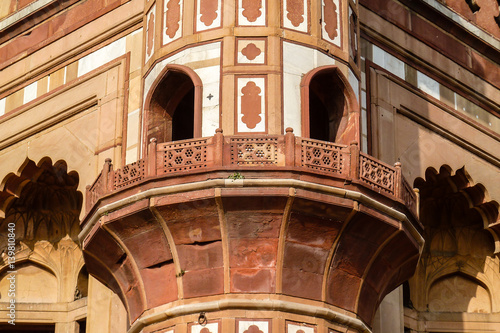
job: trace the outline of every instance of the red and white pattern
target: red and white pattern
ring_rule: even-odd
[[[315,327],[308,325],[301,324],[297,323],[287,323],[287,333],[316,333]]]
[[[181,37],[182,35],[182,22],[183,4],[183,0],[165,0],[163,10],[163,43],[164,45],[173,41]]]
[[[238,20],[238,25],[243,26],[266,26],[266,0],[238,0],[238,12],[237,16]]]
[[[241,133],[250,132],[255,132],[262,133],[266,131],[266,109],[265,104],[266,100],[265,79],[262,77],[257,77],[253,78],[237,78],[237,132]]]
[[[218,333],[220,332],[219,327],[219,323],[217,322],[215,323],[209,323],[205,325],[198,325],[198,324],[190,326],[190,333]]]
[[[270,325],[270,320],[253,320],[237,319],[236,326],[236,332],[239,333],[269,333],[271,332]]]
[[[341,47],[341,24],[340,13],[341,9],[340,7],[339,0],[322,0],[322,38],[327,41],[334,44],[339,47]]]
[[[145,62],[147,62],[151,57],[154,52],[155,30],[155,5],[153,5],[147,15],[147,23],[145,32],[146,36],[146,43]]]
[[[196,25],[195,30],[198,31],[202,31],[221,27],[222,19],[222,0],[196,0],[196,16],[195,21]]]
[[[283,0],[282,21],[283,27],[294,30],[307,33],[309,25],[309,0]]]
[[[265,40],[259,40],[237,39],[237,64],[265,64],[266,56],[266,44]]]

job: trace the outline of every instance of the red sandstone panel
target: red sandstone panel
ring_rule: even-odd
[[[231,268],[231,292],[236,292],[271,293],[275,293],[275,269],[267,269],[261,268],[257,269],[237,268]]]
[[[143,280],[147,301],[147,306],[150,308],[171,302],[178,298],[177,280],[174,263],[170,263],[159,267],[153,267],[142,269],[140,272]]]
[[[282,284],[282,290],[283,294],[300,297],[317,300],[321,301],[321,297],[323,278],[323,273],[319,274],[302,271],[296,269],[292,269],[284,267],[283,269],[282,276],[283,281]]]
[[[224,270],[223,266],[218,268],[212,268],[187,272],[182,277],[184,292],[184,296],[185,298],[204,296],[220,294],[224,294]]]
[[[361,279],[349,274],[342,270],[334,270],[330,269],[329,275],[329,279],[327,283],[327,290],[326,301],[329,303],[347,310],[350,311],[355,311],[356,298],[352,295],[357,295],[361,283]]]
[[[271,268],[276,266],[277,249],[278,245],[278,239],[231,239],[230,244],[230,267],[252,268],[267,267]]]

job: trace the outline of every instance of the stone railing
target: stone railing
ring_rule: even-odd
[[[110,159],[106,160],[103,170],[94,183],[87,187],[87,212],[104,195],[152,177],[185,174],[191,172],[222,168],[236,171],[240,168],[263,169],[289,168],[293,169],[300,168],[304,171],[360,182],[378,193],[392,196],[402,201],[416,215],[418,198],[411,187],[401,174],[401,163],[396,163],[394,167],[381,162],[360,151],[357,143],[352,142],[350,146],[310,139],[296,137],[291,129],[287,129],[286,135],[268,135],[224,136],[219,129],[213,137],[162,143],[157,143],[155,139],[150,142],[147,157],[117,170],[113,170]]]

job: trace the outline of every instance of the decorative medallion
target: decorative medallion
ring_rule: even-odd
[[[294,27],[299,27],[299,26],[303,21],[304,23],[304,7],[303,0],[286,0],[287,4],[286,3],[287,11],[287,17],[290,21]]]
[[[250,22],[255,22],[262,14],[261,10],[262,6],[262,0],[242,0],[242,9],[243,7],[242,15]]]
[[[249,60],[254,60],[257,56],[261,54],[261,50],[253,43],[251,43],[246,46],[246,47],[242,49],[241,53]]]
[[[295,30],[302,32],[308,32],[309,28],[309,0],[282,0],[283,6],[283,10],[282,23],[284,28]]]
[[[180,22],[181,14],[180,0],[169,0],[166,4],[166,29],[165,33],[171,40],[175,37],[177,32],[180,27],[179,22]]]
[[[147,55],[150,56],[152,52],[153,48],[154,40],[154,29],[155,19],[154,21],[155,16],[153,11],[152,10],[148,18],[147,38]]]
[[[322,38],[340,47],[340,13],[339,0],[323,0],[323,9],[322,13],[323,17],[322,32]]]
[[[239,38],[236,45],[237,49],[236,51],[237,56],[236,63],[239,64],[265,64],[266,39],[255,39]]]
[[[210,27],[211,26],[218,15],[217,11],[218,9],[218,1],[216,0],[200,0],[200,15],[201,13],[200,21],[204,23],[206,27]]]
[[[155,30],[155,7],[153,4],[153,7],[152,7],[147,15],[147,25],[145,33],[146,33],[146,55],[145,60],[146,62],[150,59],[152,55],[154,50]]]
[[[261,98],[260,94],[261,90],[253,81],[249,81],[241,90],[242,95],[241,100],[241,113],[244,115],[241,119],[243,123],[245,123],[249,129],[254,129],[258,123],[260,123],[262,119],[260,115],[261,111]]]
[[[237,79],[237,132],[259,132],[261,133],[266,131],[265,90],[265,77],[237,78]]]

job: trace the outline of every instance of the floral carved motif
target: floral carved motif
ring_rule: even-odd
[[[329,38],[333,40],[337,37],[338,33],[337,32],[338,27],[337,16],[337,7],[334,2],[333,0],[324,0],[324,15],[325,29],[328,34]]]
[[[200,11],[201,15],[200,19],[207,27],[212,25],[213,21],[217,18],[218,0],[200,0]]]
[[[151,55],[152,50],[153,46],[154,36],[154,17],[155,19],[154,13],[151,13],[149,17],[148,25],[147,42],[147,54],[148,56]]]
[[[248,329],[243,332],[245,333],[264,333],[255,325],[251,325]]]
[[[287,18],[289,19],[293,26],[298,27],[303,21],[304,23],[304,5],[303,0],[287,0],[286,4],[287,10]]]
[[[258,56],[261,54],[261,50],[253,43],[249,43],[246,47],[241,50],[241,53],[249,60],[253,60]]]
[[[174,37],[179,28],[180,14],[180,5],[179,0],[169,0],[167,4],[166,21],[166,33],[170,38]]]
[[[261,98],[260,94],[261,90],[253,81],[249,81],[246,86],[241,89],[242,96],[241,97],[241,112],[243,115],[242,122],[246,124],[248,128],[253,129],[261,120]]]
[[[254,22],[262,15],[261,10],[262,4],[262,0],[242,0],[242,9],[243,7],[242,15],[250,22]]]

